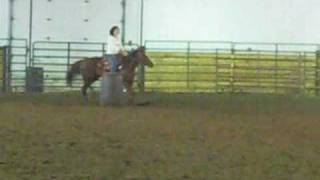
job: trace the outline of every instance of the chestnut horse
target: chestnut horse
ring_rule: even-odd
[[[82,75],[83,81],[84,83],[81,89],[82,96],[84,97],[86,103],[88,102],[87,89],[105,73],[110,72],[110,66],[106,65],[105,61],[103,57],[95,57],[93,58],[86,58],[75,63],[71,65],[70,69],[68,70],[66,79],[69,86],[72,86],[72,82],[75,75],[80,74]],[[144,65],[149,67],[153,67],[153,63],[146,54],[144,47],[139,47],[138,49],[131,52],[126,56],[119,54],[118,57],[121,67],[120,71],[123,80],[123,84],[127,91],[129,96],[129,103],[132,103],[134,96],[133,85],[135,77],[135,71],[139,64]]]

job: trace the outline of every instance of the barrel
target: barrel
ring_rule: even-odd
[[[40,93],[44,91],[44,69],[39,67],[27,67],[26,72],[26,92],[35,93]]]
[[[117,72],[113,73],[104,73],[101,80],[101,87],[100,100],[100,104],[101,106],[112,105],[120,105],[124,104],[126,96],[123,90],[124,86],[123,88],[122,75],[119,73],[115,73]]]

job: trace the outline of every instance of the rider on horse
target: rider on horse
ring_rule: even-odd
[[[127,54],[122,44],[122,41],[120,35],[120,28],[117,26],[113,26],[110,30],[109,36],[107,42],[107,51],[105,56],[104,59],[106,61],[105,64],[106,67],[110,67],[110,72],[117,72],[119,69],[121,58],[122,57],[118,55],[121,54],[125,56]]]

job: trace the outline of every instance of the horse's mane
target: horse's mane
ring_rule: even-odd
[[[136,55],[140,50],[141,49],[137,49],[130,51],[128,54],[129,57],[135,57]]]
[[[124,64],[128,64],[132,62],[131,60],[135,58],[137,54],[138,53],[142,50],[143,50],[142,48],[144,47],[139,47],[139,48],[129,51],[127,56],[124,56],[123,59],[122,58]]]
[[[123,57],[123,60],[128,62],[133,58],[136,56],[140,49],[133,49],[135,50],[130,50],[132,51],[128,52],[128,55]]]

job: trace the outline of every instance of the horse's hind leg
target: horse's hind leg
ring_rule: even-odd
[[[87,88],[87,87],[85,84],[83,87],[82,85],[81,92],[82,96],[85,104],[88,104],[89,99],[88,101]]]
[[[91,85],[93,82],[85,82],[85,83],[82,88],[81,90],[82,96],[84,100],[85,104],[88,104],[89,100],[87,92],[87,90]]]

